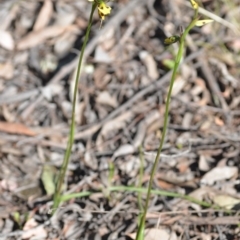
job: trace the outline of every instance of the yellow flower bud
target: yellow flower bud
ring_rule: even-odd
[[[164,44],[168,45],[178,42],[180,38],[179,36],[173,36],[169,37],[164,40]]]
[[[198,26],[203,26],[214,21],[213,19],[206,19],[204,20],[198,20],[195,25]]]
[[[191,4],[193,8],[193,9],[197,9],[199,7],[198,3],[194,0],[190,0]]]

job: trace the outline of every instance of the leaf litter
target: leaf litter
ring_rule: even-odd
[[[163,43],[166,36],[179,34],[179,26],[186,26],[192,14],[184,1],[135,1],[121,0],[109,3],[114,12],[104,23],[100,31],[96,14],[90,41],[87,46],[86,57],[79,86],[75,142],[65,182],[65,193],[86,193],[84,197],[71,199],[60,207],[54,217],[50,217],[52,194],[54,190],[55,172],[61,165],[66,145],[71,111],[72,82],[75,64],[82,43],[91,6],[86,0],[75,0],[15,1],[9,0],[0,2],[0,115],[0,239],[123,239],[135,238],[139,209],[137,192],[109,191],[110,187],[121,186],[138,186],[140,168],[144,169],[142,180],[143,188],[147,186],[151,167],[161,136],[166,94],[176,46],[165,47]],[[240,127],[239,40],[239,22],[237,13],[238,1],[232,1],[232,5],[225,4],[220,10],[215,1],[203,1],[208,19],[214,17],[217,21],[192,31],[187,40],[187,51],[175,83],[171,105],[169,127],[167,137],[156,175],[154,189],[187,194],[195,199],[209,203],[209,208],[186,200],[153,194],[148,212],[145,239],[239,239],[239,217],[234,211],[239,211],[239,140]],[[143,165],[140,159],[139,145],[143,148]],[[217,13],[217,18],[208,13]],[[95,193],[88,197],[88,191]],[[98,39],[98,32],[103,33]]]

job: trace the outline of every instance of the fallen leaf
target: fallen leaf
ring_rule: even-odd
[[[225,166],[223,167],[216,167],[214,168],[203,176],[201,180],[201,183],[211,185],[215,184],[214,183],[214,182],[222,180],[229,179],[236,175],[238,173],[238,169],[237,167],[233,167]]]
[[[44,28],[49,22],[51,18],[53,10],[53,4],[51,0],[45,0],[43,5],[38,16],[33,28],[34,31],[37,31]]]
[[[136,150],[141,144],[142,144],[145,138],[146,134],[146,130],[147,126],[145,121],[144,120],[140,122],[138,126],[136,134],[132,143]]]
[[[2,108],[2,114],[6,122],[14,122],[16,118],[16,117],[12,111],[10,111],[10,109],[6,106],[8,105],[3,105]]]
[[[177,240],[177,237],[175,233],[173,232],[170,233],[168,230],[169,229],[162,229],[153,228],[149,229],[145,229],[144,232],[144,240]],[[130,238],[135,239],[137,234],[135,233],[130,233],[132,234],[127,234]]]
[[[23,230],[26,231],[31,229],[37,227],[38,223],[37,222],[34,218],[29,218],[24,225]]]
[[[125,174],[130,177],[132,178],[138,175],[140,166],[140,162],[139,158],[132,156],[128,156],[127,161],[121,162],[118,167],[121,172],[125,175]],[[143,179],[142,179],[143,181],[145,180]]]
[[[231,209],[236,205],[240,203],[240,200],[232,197],[231,196],[223,195],[216,195],[215,197],[214,195],[213,202],[219,206],[230,210]]]
[[[189,196],[190,196],[200,201],[203,201],[205,197],[209,192],[213,192],[212,188],[208,187],[203,187],[199,188],[190,193]],[[190,203],[187,201],[182,199],[177,203],[173,209],[173,211],[176,211],[183,208],[191,206],[194,210],[199,211],[201,210],[201,206],[195,203]]]
[[[31,136],[35,136],[36,134],[35,132],[26,126],[22,124],[18,123],[1,122],[0,123],[0,131],[8,133],[15,134]]]
[[[179,76],[179,77],[176,78],[174,83],[174,87],[172,91],[172,96],[175,96],[182,91],[182,90],[186,84],[186,80]]]
[[[105,49],[104,50],[100,44],[99,47],[98,45],[95,51],[94,59],[96,62],[107,63],[107,64],[112,62],[113,60],[106,50]]]
[[[157,80],[159,78],[159,74],[157,64],[155,60],[151,54],[146,51],[141,51],[139,54],[139,56],[141,60],[145,65],[147,69],[148,73],[148,76],[153,80]]]
[[[72,33],[73,32],[65,32],[64,34],[57,38],[57,39],[54,45],[54,51],[57,55],[57,56],[62,58],[63,57],[67,55],[73,46],[75,41],[76,41],[77,37],[77,35]]]
[[[210,157],[208,156],[202,155],[201,153],[200,158],[198,164],[199,170],[207,172],[208,170],[209,172],[210,166],[208,159],[210,159]]]
[[[234,38],[232,42],[231,46],[235,52],[239,52],[240,50],[240,38]]]
[[[224,126],[224,122],[221,118],[220,119],[217,115],[214,120],[215,120],[216,125],[220,126]]]
[[[115,118],[105,124],[102,129],[101,134],[103,137],[107,136],[108,133],[114,131],[124,128],[129,120],[133,117],[133,112],[131,111],[127,111]]]
[[[211,240],[212,238],[210,234],[202,233],[200,235],[202,240]]]
[[[47,235],[47,231],[45,230],[44,225],[41,225],[35,228],[30,229],[26,231],[23,231],[22,234],[21,239],[46,239]]]
[[[104,92],[100,92],[97,97],[96,99],[96,103],[97,101],[98,103],[110,106],[114,108],[117,107],[118,104],[116,98],[110,95],[111,94],[107,91],[102,91]]]
[[[162,180],[159,180],[157,181],[160,188],[166,190],[173,189],[174,187],[174,185]]]
[[[29,33],[28,35],[20,40],[17,45],[17,49],[20,50],[24,50],[35,46],[45,41],[46,39],[56,37],[60,35],[70,27],[62,26],[51,26],[38,31]]]
[[[121,146],[114,152],[113,157],[116,158],[124,155],[131,154],[135,151],[135,150],[134,146],[130,144],[126,144]]]
[[[90,153],[91,152],[86,152],[84,155],[84,162],[86,165],[87,166],[93,170],[96,171],[98,168],[98,163],[96,158],[95,155]]]
[[[9,62],[5,62],[7,63],[0,63],[0,77],[1,77],[8,80],[12,78],[13,76],[14,69],[12,64]]]
[[[13,50],[14,48],[14,41],[10,33],[7,31],[0,30],[0,46],[1,46],[7,50]]]

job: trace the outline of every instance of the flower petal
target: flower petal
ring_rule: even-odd
[[[102,2],[98,4],[98,9],[101,13],[105,15],[105,16],[110,14],[111,10],[111,7],[110,7],[105,4],[105,2]]]

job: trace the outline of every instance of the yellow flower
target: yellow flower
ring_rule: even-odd
[[[96,5],[97,5],[99,18],[101,19],[101,23],[100,27],[101,29],[102,22],[105,18],[105,16],[109,15],[111,11],[111,7],[107,5],[105,1],[103,0],[87,0],[92,2],[94,1]]]
[[[194,10],[195,8],[195,10],[198,9],[199,5],[198,5],[197,1],[193,0],[190,0],[191,4]]]

